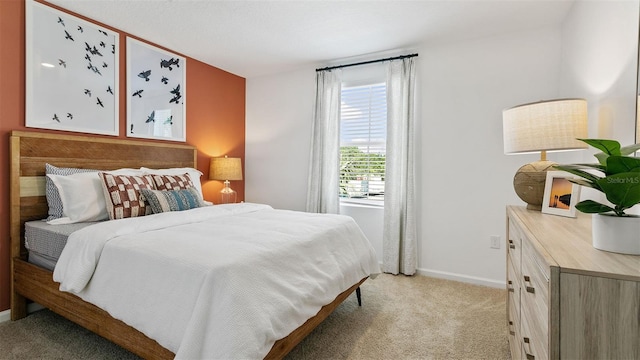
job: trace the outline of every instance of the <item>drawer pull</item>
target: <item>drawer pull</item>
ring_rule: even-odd
[[[534,360],[535,358],[535,356],[531,354],[530,354],[525,350],[526,359],[529,360]],[[525,343],[529,345],[529,349],[530,347],[530,339],[528,337],[524,337],[523,339]]]
[[[509,330],[510,335],[515,335],[515,332],[513,330]],[[509,321],[509,325],[510,327],[513,326],[513,322],[511,321]]]
[[[509,240],[509,248],[511,249],[515,249],[515,243],[514,245],[513,240]]]
[[[531,286],[526,286],[526,291],[530,293],[535,293],[535,288]],[[525,275],[524,278],[524,279],[526,283],[530,283],[530,277]]]
[[[514,292],[514,289],[512,285],[513,285],[512,281],[508,281],[508,286],[509,284],[508,291],[510,292]]]

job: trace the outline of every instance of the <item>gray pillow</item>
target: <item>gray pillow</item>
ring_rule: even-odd
[[[46,176],[46,185],[45,183],[46,196],[48,207],[48,218],[45,220],[49,221],[63,217],[63,204],[58,189],[50,178]],[[90,169],[70,168],[59,168],[47,163],[45,165],[45,173],[48,174],[68,176],[74,174],[88,172],[97,172],[97,170]]]

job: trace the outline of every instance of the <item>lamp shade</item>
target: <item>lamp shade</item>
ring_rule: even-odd
[[[576,138],[586,138],[588,133],[587,122],[587,102],[583,99],[559,99],[520,105],[507,109],[503,111],[503,137],[505,154],[524,153],[542,151],[558,151],[563,150],[586,149],[587,145]]]
[[[211,158],[210,164],[209,177],[210,180],[241,180],[243,179],[242,175],[241,158],[231,158],[224,156],[226,157]]]

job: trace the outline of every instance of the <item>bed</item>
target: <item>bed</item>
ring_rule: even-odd
[[[211,323],[188,327],[183,335],[191,341],[177,352],[175,345],[166,346],[168,334],[148,336],[148,326],[128,325],[131,321],[116,311],[108,304],[109,312],[91,303],[96,302],[93,296],[101,291],[89,290],[88,296],[85,287],[68,286],[67,291],[61,291],[59,283],[53,280],[53,274],[50,269],[28,262],[24,236],[26,222],[47,217],[48,206],[44,194],[44,163],[67,167],[111,170],[123,168],[195,168],[197,151],[193,146],[161,143],[19,131],[13,131],[10,140],[11,166],[11,244],[12,268],[11,315],[13,321],[26,316],[27,299],[36,302],[144,358],[165,359],[180,357],[202,357],[214,354],[235,354],[234,347],[219,353],[207,351],[200,353],[183,350],[201,342],[214,342],[202,338]],[[298,324],[270,343],[267,351],[258,353],[265,358],[282,358],[320,323],[370,276],[378,272],[377,265],[365,264],[357,272],[331,276],[329,283],[333,292],[305,298],[304,302],[331,296],[317,305],[317,312],[296,320]],[[197,227],[191,223],[207,221],[205,232],[218,227],[223,223],[235,223],[238,228],[249,228],[272,217],[291,216],[287,221],[293,223],[301,221],[298,217],[311,217],[319,215],[291,212],[282,213],[267,206],[258,204],[239,204],[227,206],[215,206],[190,210],[189,223],[175,223],[182,231]],[[147,218],[148,225],[131,224],[130,228],[160,226],[172,221],[171,214],[158,214]],[[253,289],[251,281],[270,282],[268,277],[259,277],[260,272],[252,276],[235,279],[242,289]],[[135,272],[136,266],[123,265],[118,271],[126,271],[134,281],[129,287],[137,287],[145,280]],[[76,239],[85,238],[93,240],[93,228],[88,227],[73,233],[69,241],[77,245]],[[104,245],[109,247],[112,258],[124,258],[129,252],[126,246]],[[87,288],[99,289],[100,279],[111,271],[94,272]],[[105,238],[105,244],[116,244],[111,238],[124,239],[119,235]],[[94,226],[108,228],[116,222],[105,221]],[[274,233],[280,232],[284,225],[274,225],[269,231]],[[144,268],[160,268],[157,263],[144,263]],[[246,342],[252,343],[251,336],[238,332]],[[196,319],[206,319],[207,311],[198,313]],[[180,304],[175,312],[191,312]],[[225,274],[241,274],[230,267]],[[212,283],[221,284],[225,277],[219,277]],[[304,289],[305,284],[292,284],[294,288]],[[194,292],[194,283],[184,293]],[[225,308],[225,299],[216,309]],[[363,262],[375,262],[375,253],[373,257]],[[70,267],[69,273],[74,274],[79,271]],[[216,303],[212,297],[203,303]],[[221,269],[205,270],[217,274]],[[239,301],[238,306],[252,306]],[[344,220],[332,217],[330,222]],[[244,316],[250,319],[259,313]],[[176,273],[188,272],[188,267]],[[293,304],[301,299],[291,298]],[[159,263],[165,259],[161,253]],[[104,254],[104,264],[109,257]],[[236,307],[229,305],[229,312]],[[217,248],[215,252],[222,252],[222,248]],[[140,292],[148,293],[151,288]],[[244,346],[241,340],[237,346]],[[127,323],[116,318],[124,318]],[[271,243],[279,241],[272,238]]]

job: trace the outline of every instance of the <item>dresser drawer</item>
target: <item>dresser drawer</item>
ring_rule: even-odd
[[[513,269],[512,263],[510,259],[507,260],[507,297],[509,313],[513,311],[513,319],[519,322],[520,318],[520,307],[521,287],[520,282],[518,278],[518,273]]]
[[[507,247],[508,253],[508,257],[512,259],[514,270],[519,273],[521,268],[521,258],[522,236],[517,226],[513,222],[512,220],[509,220],[508,231]]]
[[[512,355],[512,359],[515,360],[521,358],[523,352],[520,332],[518,325],[520,324],[510,319],[508,327],[508,340],[510,352]]]
[[[521,291],[519,282],[515,271],[509,258],[507,261],[507,322],[508,338],[511,354],[514,354],[514,360],[516,358],[515,354],[522,354],[522,338],[520,332],[520,293]]]
[[[523,348],[526,358],[545,359],[549,359],[549,279],[539,262],[538,258],[533,250],[528,247],[525,240],[522,261],[522,276],[520,280],[522,285],[521,294],[521,334],[523,342]]]

